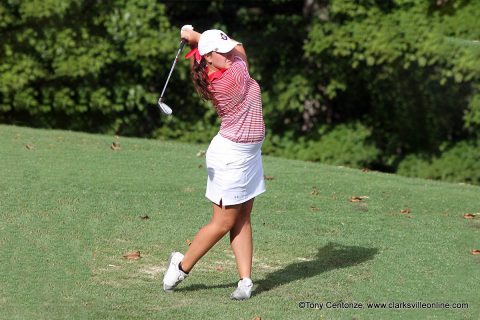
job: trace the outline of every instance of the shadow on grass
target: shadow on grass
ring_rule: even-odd
[[[253,295],[257,295],[271,290],[275,288],[297,280],[306,279],[328,271],[343,268],[351,267],[372,259],[377,253],[379,249],[373,248],[368,248],[356,246],[346,246],[334,243],[330,243],[319,248],[315,257],[311,260],[292,263],[281,269],[268,274],[265,278],[255,282],[256,289],[254,290]],[[184,288],[179,288],[178,291],[192,291],[205,289],[222,288],[229,288],[234,287],[238,284],[234,281],[233,283],[209,286],[201,284],[192,285]]]
[[[316,256],[311,260],[292,263],[281,269],[268,274],[264,279],[256,282],[257,287],[253,295],[258,295],[262,293],[273,289],[277,287],[297,280],[309,278],[331,270],[350,267],[360,264],[368,260],[371,260],[378,251],[376,248],[368,248],[356,246],[346,246],[334,243],[330,243],[318,249]]]

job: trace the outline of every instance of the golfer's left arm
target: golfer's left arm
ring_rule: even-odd
[[[247,56],[243,44],[239,44],[232,50],[234,51],[234,55],[240,57],[246,64],[248,70],[248,65]]]

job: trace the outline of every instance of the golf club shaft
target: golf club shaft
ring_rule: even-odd
[[[173,63],[169,73],[165,84],[160,97],[159,102],[159,103],[161,102],[168,84],[169,80],[174,69],[177,61],[178,59],[178,57],[186,43],[186,41],[182,39],[180,43],[179,48],[175,57],[175,59]]]

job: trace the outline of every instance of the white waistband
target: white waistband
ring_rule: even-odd
[[[261,148],[263,141],[254,143],[238,143],[230,140],[224,137],[219,134],[217,134],[212,140],[211,144],[213,144],[219,147],[220,148],[224,147],[229,149],[230,150],[235,153],[241,153],[254,154],[258,152]]]

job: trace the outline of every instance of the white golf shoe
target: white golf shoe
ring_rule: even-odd
[[[163,281],[163,285],[164,291],[169,293],[173,292],[178,284],[185,279],[189,275],[179,269],[179,264],[183,259],[184,255],[179,252],[173,252],[170,257],[167,270],[164,275]]]
[[[251,292],[253,287],[253,283],[251,279],[249,278],[244,278],[238,282],[238,286],[236,290],[230,295],[231,299],[236,300],[242,300],[249,299],[251,295]]]

